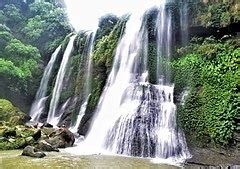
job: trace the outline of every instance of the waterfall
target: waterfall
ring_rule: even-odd
[[[131,156],[149,157],[159,159],[171,159],[172,162],[181,162],[190,157],[185,140],[184,135],[177,126],[176,121],[176,106],[173,99],[174,85],[170,82],[171,74],[170,68],[167,63],[171,60],[172,42],[172,17],[164,2],[159,8],[156,26],[157,41],[156,46],[158,52],[154,59],[157,61],[157,75],[158,81],[154,84],[149,83],[148,46],[148,37],[147,24],[145,16],[145,11],[137,12],[133,13],[127,23],[125,33],[122,38],[117,47],[112,70],[111,71],[106,85],[95,114],[92,125],[88,134],[83,142],[79,143],[78,147],[81,154],[88,153],[100,153],[121,154]],[[72,153],[79,153],[76,147]]]
[[[145,28],[140,18],[144,13],[135,13],[131,17],[126,26],[126,30],[125,34],[122,39],[119,43],[117,48],[112,70],[109,77],[106,87],[100,99],[100,103],[96,111],[96,116],[93,123],[92,127],[83,144],[87,144],[82,147],[88,147],[88,151],[92,151],[93,153],[102,152],[107,148],[104,147],[109,130],[114,127],[115,123],[121,115],[122,113],[126,113],[131,111],[133,107],[127,107],[128,110],[123,111],[125,107],[121,107],[122,102],[126,102],[125,101],[128,96],[124,97],[125,90],[130,86],[131,82],[142,80],[143,81],[147,81],[147,75],[143,68],[142,68],[142,72],[138,72],[139,61],[141,63],[140,53],[146,53],[146,51],[142,51],[142,49],[146,49],[146,43],[143,44],[142,37],[146,35]],[[145,67],[147,63],[143,63],[141,67]],[[133,106],[138,104],[138,100],[136,104],[132,104]]]
[[[61,48],[61,46],[59,46],[52,55],[50,60],[45,69],[44,72],[43,76],[41,80],[40,86],[35,97],[35,100],[32,105],[29,113],[32,119],[30,120],[33,121],[38,122],[41,114],[43,113],[45,107],[45,103],[47,99],[46,95],[47,91],[47,89],[50,77],[51,76],[53,67],[59,52]]]
[[[92,67],[92,53],[94,42],[95,33],[93,32],[88,32],[87,34],[86,43],[83,52],[83,57],[86,58],[86,69],[85,81],[84,86],[82,99],[83,101],[78,114],[76,122],[69,128],[73,133],[77,133],[78,128],[80,124],[81,120],[85,113],[87,107],[88,101],[91,91],[91,85]]]
[[[170,60],[171,55],[172,39],[172,18],[170,12],[166,9],[165,5],[161,5],[159,9],[159,13],[158,13],[156,26],[157,38],[157,56],[158,54],[157,61],[157,77],[158,83],[162,84],[164,83],[168,83],[170,82],[171,74],[170,68],[168,64],[165,63],[168,63]]]
[[[57,76],[55,83],[50,104],[49,112],[48,113],[47,122],[55,126],[57,125],[61,117],[61,113],[60,115],[57,115],[56,110],[59,102],[60,96],[62,89],[64,79],[66,72],[69,59],[70,56],[72,52],[74,42],[76,35],[74,35],[70,37],[70,40],[67,46],[63,56],[62,60]]]

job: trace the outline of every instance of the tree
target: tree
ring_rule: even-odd
[[[6,20],[6,24],[7,26],[12,28],[15,29],[19,28],[20,27],[18,26],[23,24],[25,19],[23,15],[21,13],[20,9],[15,6],[16,5],[11,4],[9,5],[5,5],[4,10],[3,8],[3,12],[5,16]]]
[[[26,45],[24,44],[20,41],[16,39],[12,39],[9,44],[5,47],[6,53],[6,55],[14,61],[16,62],[20,62],[17,64],[22,64],[20,63],[24,60],[31,59],[38,61],[40,58],[41,57],[38,49],[37,48],[30,45]]]
[[[105,15],[101,17],[100,17],[98,26],[99,28],[97,32],[97,39],[101,39],[103,36],[107,35],[111,32],[113,28],[117,23],[119,19],[116,15],[110,14],[106,14],[108,15]]]
[[[40,3],[34,3],[30,5],[30,14],[31,18],[28,19],[27,24],[23,30],[23,32],[29,40],[30,41],[27,42],[32,43],[40,49],[40,51],[47,51],[48,48],[49,50],[49,41],[55,41],[60,38],[63,39],[72,30],[68,22],[67,16],[65,11],[61,8],[56,8],[53,4],[46,2],[42,2]],[[57,47],[56,45],[55,48]]]

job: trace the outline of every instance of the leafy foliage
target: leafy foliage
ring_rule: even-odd
[[[179,116],[181,123],[186,131],[189,133],[196,133],[199,137],[208,136],[211,141],[216,144],[226,145],[232,141],[233,135],[237,127],[236,120],[239,110],[239,102],[240,96],[238,92],[239,88],[239,74],[240,76],[239,66],[240,47],[236,42],[240,39],[232,39],[225,42],[217,41],[211,38],[210,38],[199,44],[191,44],[180,59],[174,62],[175,72],[175,81],[177,93],[181,92],[181,88],[184,86],[188,86],[189,90],[189,94],[184,105],[179,105]]]
[[[13,28],[17,28],[18,26],[23,24],[24,23],[24,19],[25,19],[23,15],[21,14],[21,10],[14,5],[12,4],[8,5],[7,4],[3,10],[4,15],[6,19],[5,20],[5,21],[7,25],[8,26]]]
[[[31,99],[35,95],[41,76],[42,71],[39,66],[47,63],[51,54],[62,41],[67,34],[72,30],[68,22],[67,16],[64,10],[54,3],[44,2],[36,3],[32,0],[22,1],[24,0],[3,0],[0,4],[0,79],[1,83],[0,92],[0,97],[12,99],[11,95],[15,95],[17,97],[21,96],[21,99]]]
[[[41,57],[38,49],[37,48],[30,45],[26,45],[24,44],[20,41],[16,39],[14,39],[9,42],[10,43],[6,46],[5,51],[6,49],[6,55],[10,56],[11,59],[12,57],[14,61],[20,63],[21,63],[21,60],[25,58],[26,59],[30,59],[38,61],[40,58]]]
[[[217,28],[224,27],[232,23],[233,22],[239,22],[240,20],[240,9],[240,2],[238,1],[233,2],[235,3],[226,2],[222,2],[218,3],[214,2],[210,2],[206,4],[197,3],[191,5],[192,12],[195,16],[194,18],[194,22],[196,25],[200,25],[198,24],[208,27],[215,27]]]
[[[96,39],[100,39],[104,36],[109,35],[109,34],[117,23],[119,19],[118,18],[118,17],[112,14],[108,14],[103,16],[99,19],[99,23],[98,25],[99,29],[97,31],[96,35]]]
[[[35,3],[31,4],[29,8],[31,16],[28,20],[26,26],[24,27],[23,32],[30,41],[28,42],[33,43],[39,48],[39,49],[45,51],[50,48],[48,43],[47,42],[52,40],[53,41],[60,38],[63,40],[64,37],[71,31],[71,27],[69,26],[67,16],[65,12],[62,8],[56,8],[53,4],[46,2],[43,2],[39,3]],[[60,44],[56,44],[55,49],[58,45]],[[46,45],[41,45],[44,44]],[[52,46],[51,49],[53,48]]]
[[[114,52],[116,48],[119,38],[123,32],[123,30],[125,27],[125,25],[127,20],[128,19],[124,18],[118,22],[110,34],[102,37],[97,43],[94,52],[93,57],[93,61],[98,65],[102,65],[106,67],[108,72],[110,71],[112,65]]]

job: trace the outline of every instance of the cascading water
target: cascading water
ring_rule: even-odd
[[[39,89],[38,90],[36,95],[35,100],[32,105],[30,112],[31,113],[29,113],[32,119],[30,120],[33,121],[38,122],[41,114],[42,114],[45,107],[45,103],[47,99],[46,95],[47,93],[47,89],[49,80],[51,76],[53,67],[59,52],[61,48],[61,46],[59,46],[52,55],[50,60],[44,71],[43,77],[42,77]]]
[[[57,125],[61,117],[61,114],[57,115],[56,112],[57,107],[59,102],[60,95],[62,90],[63,82],[66,72],[69,59],[70,56],[72,52],[73,48],[73,46],[76,35],[74,35],[70,37],[70,40],[64,53],[62,61],[58,72],[55,84],[53,91],[51,100],[50,105],[49,111],[48,113],[47,122],[55,126]]]
[[[78,128],[82,118],[84,115],[87,107],[88,101],[90,95],[91,89],[91,84],[92,66],[92,58],[91,56],[93,48],[94,40],[95,33],[93,32],[88,32],[87,34],[86,43],[83,52],[83,57],[87,58],[86,69],[87,70],[85,78],[85,82],[83,92],[83,97],[82,95],[83,102],[80,108],[77,118],[76,122],[69,128],[70,131],[74,133],[77,133]]]
[[[170,68],[162,63],[170,60],[172,44],[172,31],[171,14],[166,10],[165,3],[160,6],[156,25],[157,35],[157,44],[158,54],[154,57],[158,64],[156,74],[150,76],[157,76],[158,80],[155,85],[149,82],[148,48],[148,34],[146,22],[144,18],[144,10],[140,13],[133,13],[130,19],[127,23],[125,33],[118,45],[112,69],[106,86],[100,100],[92,126],[89,133],[84,141],[77,146],[79,146],[80,154],[85,153],[107,153],[120,154],[132,156],[148,157],[166,159],[171,159],[176,162],[180,162],[190,156],[183,133],[177,128],[176,121],[176,107],[173,101],[173,93],[174,87],[170,83]],[[76,147],[72,153],[79,153]]]
[[[156,80],[157,78],[159,84],[169,83],[170,81],[171,72],[170,67],[167,63],[169,63],[171,57],[172,37],[172,20],[170,12],[166,9],[165,5],[161,5],[159,9],[159,13],[158,13],[156,26],[157,40],[157,56],[158,54],[157,61],[157,71]]]

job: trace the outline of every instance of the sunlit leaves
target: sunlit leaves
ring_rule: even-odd
[[[6,46],[5,51],[6,49],[6,54],[12,58],[17,59],[33,59],[38,60],[40,58],[40,54],[37,48],[30,45],[26,45],[24,44],[20,41],[16,39],[12,39],[9,44]]]

